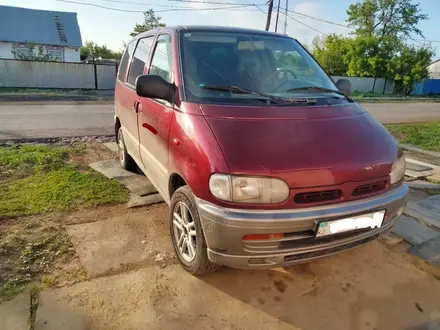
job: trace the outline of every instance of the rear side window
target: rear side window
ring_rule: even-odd
[[[129,72],[127,82],[132,85],[134,85],[137,77],[143,74],[145,65],[148,59],[148,57],[152,44],[153,36],[140,39],[137,45]]]
[[[156,45],[151,64],[151,68],[149,73],[152,75],[156,75],[160,76],[165,80],[172,83],[172,67],[171,63],[172,59],[171,54],[171,39],[170,35],[161,35],[158,39]]]
[[[135,41],[133,41],[129,43],[126,50],[120,63],[118,75],[118,79],[119,81],[124,82],[125,80],[125,75],[127,68],[129,60],[130,59],[134,49]]]

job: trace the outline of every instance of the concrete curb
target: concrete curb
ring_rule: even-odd
[[[416,152],[434,157],[439,158],[440,158],[440,152],[431,151],[422,149],[417,147],[410,144],[401,144],[401,147],[405,150]]]
[[[114,102],[114,96],[85,95],[50,95],[16,94],[10,94],[12,95],[4,94],[0,94],[0,102],[14,102],[12,103],[20,102],[74,102]]]

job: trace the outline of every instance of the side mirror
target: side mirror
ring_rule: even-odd
[[[166,81],[161,77],[157,75],[142,75],[138,76],[135,83],[137,96],[138,95],[142,97],[161,99],[173,103],[174,99],[174,85]]]
[[[352,95],[351,94],[351,82],[347,79],[339,79],[336,83],[337,87],[348,96]]]

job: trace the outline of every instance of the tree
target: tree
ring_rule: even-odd
[[[318,36],[313,39],[312,44],[312,51],[314,56],[320,64],[324,67],[326,71],[329,75],[342,76],[346,74],[348,70],[348,67],[344,59],[344,56],[347,52],[350,40],[350,39],[340,36],[333,34],[321,39]]]
[[[145,12],[144,13],[144,20],[143,24],[136,24],[133,31],[129,35],[133,37],[143,32],[144,32],[160,27],[162,27],[167,26],[163,23],[159,21],[161,21],[161,17],[156,16],[153,9],[151,9]]]
[[[423,81],[428,75],[428,66],[431,62],[434,51],[429,47],[424,46],[419,48],[412,46],[405,45],[398,56],[392,59],[389,65],[389,69],[392,74],[392,79],[399,83],[400,88],[402,93],[408,94],[416,82]]]
[[[99,46],[99,45],[91,41],[86,41],[84,45],[80,48],[80,52],[81,56],[90,57],[94,60],[99,59],[112,59],[119,60],[122,56],[122,52],[118,51],[116,52],[109,49],[108,49],[106,45]]]
[[[43,61],[54,61],[58,60],[51,55],[46,52],[44,47],[41,45],[38,46],[34,43],[30,42],[26,42],[26,47],[29,51],[28,54],[17,53],[15,49],[11,51],[15,58],[22,60]]]
[[[415,34],[423,37],[422,33],[417,26],[419,22],[428,18],[426,14],[421,13],[421,9],[419,7],[419,3],[414,4],[409,0],[366,0],[350,5],[347,11],[349,25],[355,28],[355,36],[377,36],[380,42],[386,38],[398,38],[403,39]]]

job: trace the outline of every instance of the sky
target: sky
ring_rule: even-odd
[[[256,7],[248,7],[217,10],[200,10],[208,8],[225,8],[225,5],[211,4],[190,3],[168,0],[67,0],[84,3],[80,4],[69,3],[58,0],[0,0],[0,5],[4,5],[56,11],[76,12],[77,14],[83,42],[88,41],[106,45],[110,48],[116,50],[121,49],[123,42],[132,39],[129,35],[136,23],[142,23],[143,19],[142,12],[152,8],[166,25],[221,25],[264,29],[267,16]],[[337,23],[346,25],[347,16],[346,11],[350,4],[357,2],[357,0],[289,0],[289,10]],[[313,39],[316,35],[335,33],[348,35],[351,29],[289,13],[290,16],[304,24],[287,17],[287,34],[298,39],[302,44],[311,45]],[[440,23],[440,0],[417,0],[423,12],[429,15],[429,19],[418,24],[426,39],[440,41],[439,27]],[[238,3],[236,4],[258,4],[260,9],[267,12],[267,0],[198,0],[200,1]],[[284,11],[280,10],[278,31],[283,33],[285,18]],[[440,56],[440,42],[436,42],[431,44],[436,51],[436,57]],[[134,12],[126,12],[94,7],[86,4],[91,4]],[[276,10],[272,17],[271,31],[274,31],[276,14]],[[190,10],[177,10],[168,6],[182,7]],[[285,8],[286,0],[280,0],[280,7]],[[278,0],[274,0],[275,6]]]

